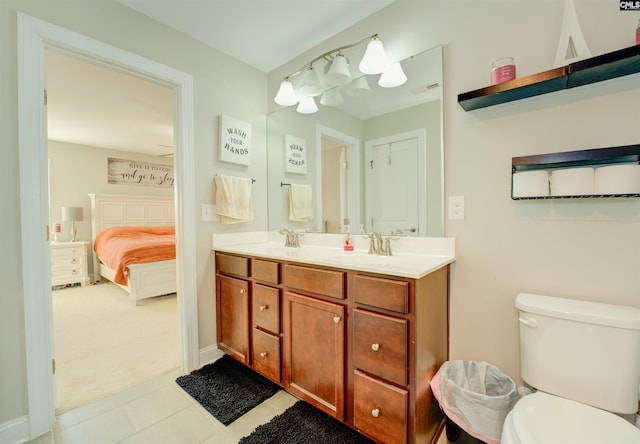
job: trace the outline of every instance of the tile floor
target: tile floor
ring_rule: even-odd
[[[297,399],[285,392],[281,391],[228,426],[225,426],[214,418],[198,403],[176,384],[175,379],[181,374],[178,369],[116,394],[58,416],[54,432],[31,442],[39,444],[113,444],[117,443],[128,444],[235,444],[243,437],[248,435],[259,425],[265,423],[295,403]]]
[[[177,369],[139,385],[58,416],[56,424],[53,432],[30,442],[30,444],[171,444],[235,444],[243,437],[248,435],[259,425],[267,422],[277,415],[282,413],[297,401],[295,397],[282,390],[226,427],[214,418],[198,403],[175,383],[175,379],[182,374]],[[437,444],[447,444],[444,432]]]

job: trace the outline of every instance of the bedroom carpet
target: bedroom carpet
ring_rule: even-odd
[[[302,443],[309,444],[375,444],[374,442],[353,430],[332,417],[303,401],[298,401],[283,413],[275,417],[269,422],[259,426],[248,436],[241,439],[238,444],[298,444]]]
[[[223,356],[214,362],[194,371],[188,375],[178,377],[175,382],[197,401],[213,416],[224,425],[228,425],[250,410],[277,393],[279,389],[277,385],[227,355]]]
[[[57,390],[56,415],[60,414],[163,374],[179,366],[178,342],[179,338],[176,294],[150,299],[136,307],[130,306],[126,292],[110,282],[97,285],[70,287],[52,292],[54,331],[54,349],[56,361],[56,384]]]

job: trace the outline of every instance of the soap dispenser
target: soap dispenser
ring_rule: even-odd
[[[350,225],[346,225],[346,230],[343,243],[343,247],[344,251],[352,251],[354,250],[353,241],[351,234]]]

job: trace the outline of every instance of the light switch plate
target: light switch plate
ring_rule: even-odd
[[[465,205],[464,196],[449,196],[448,215],[448,220],[464,220],[465,214]]]

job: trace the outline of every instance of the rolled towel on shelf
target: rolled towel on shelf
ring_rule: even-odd
[[[253,220],[254,217],[252,203],[252,179],[248,178],[220,175],[216,175],[214,181],[216,186],[215,197],[215,212],[220,218],[220,222],[224,224],[230,224],[247,222]]]
[[[595,168],[595,194],[600,195],[640,194],[640,165],[636,164],[618,164],[614,165],[609,165]]]
[[[590,167],[579,167],[573,168],[556,169],[551,172],[550,187],[550,196],[586,196],[593,195],[594,191],[594,168]]]
[[[531,170],[527,171],[520,171],[513,174],[512,178],[513,182],[512,193],[512,198],[535,197],[544,197],[549,196],[549,173],[545,170]]]
[[[308,221],[309,219],[313,217],[312,194],[312,186],[305,184],[294,184],[290,184],[289,199],[289,220],[293,221],[304,222]]]

